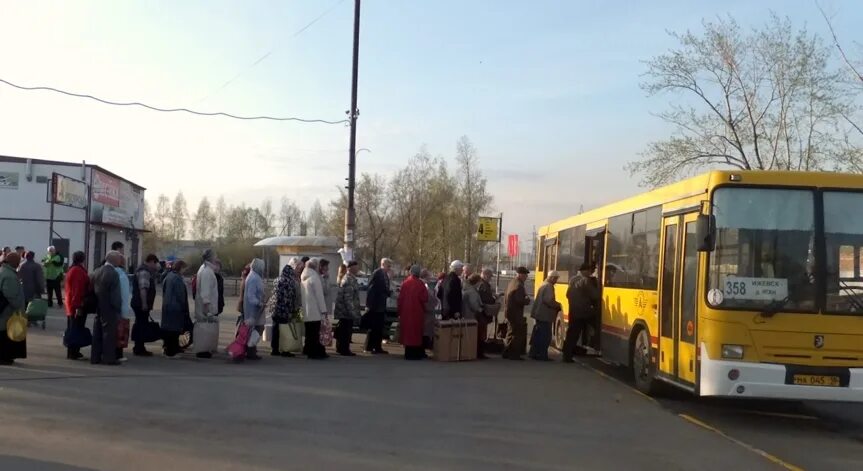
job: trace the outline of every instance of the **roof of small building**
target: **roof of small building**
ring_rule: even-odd
[[[254,247],[276,247],[280,246],[287,247],[314,247],[338,249],[342,246],[342,242],[340,238],[331,236],[277,236],[264,239],[256,243]]]

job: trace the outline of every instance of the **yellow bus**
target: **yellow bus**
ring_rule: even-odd
[[[584,261],[596,263],[602,291],[601,319],[597,321],[602,356],[611,362],[631,368],[637,389],[650,394],[661,381],[704,396],[863,401],[863,175],[832,173],[740,171],[714,171],[544,226],[538,230],[537,288],[550,269],[562,273],[554,292],[564,308],[553,328],[555,345],[561,348],[568,320],[566,284]]]

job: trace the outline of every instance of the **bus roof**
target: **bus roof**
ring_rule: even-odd
[[[713,187],[723,184],[746,186],[747,185],[765,185],[863,189],[863,175],[846,173],[831,172],[715,170],[612,203],[591,210],[581,214],[553,222],[538,229],[538,234],[542,235],[583,224],[588,224],[606,219],[613,216],[660,205],[665,205],[678,201],[682,202],[698,195],[707,195]],[[687,205],[682,204],[681,209]]]

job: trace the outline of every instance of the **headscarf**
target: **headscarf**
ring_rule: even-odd
[[[202,255],[202,260],[205,262],[212,262],[214,257],[214,251],[211,249],[205,249]]]
[[[265,263],[262,259],[254,258],[250,265],[252,270],[253,271],[260,276],[263,277],[265,265]]]
[[[290,261],[282,270],[280,276],[274,281],[275,303],[273,307],[273,318],[281,322],[288,322],[300,308],[299,292],[294,269]]]

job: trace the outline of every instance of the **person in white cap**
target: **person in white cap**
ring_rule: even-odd
[[[463,316],[462,297],[463,290],[461,278],[464,268],[464,264],[459,260],[454,260],[450,266],[450,271],[443,281],[443,286],[441,292],[441,311],[442,319],[447,320]]]
[[[531,316],[535,321],[530,340],[530,344],[529,357],[535,360],[542,361],[549,361],[548,351],[551,341],[552,329],[552,325],[561,309],[561,304],[556,301],[554,287],[560,277],[557,271],[553,270],[548,272],[548,275],[539,289],[531,311]]]

